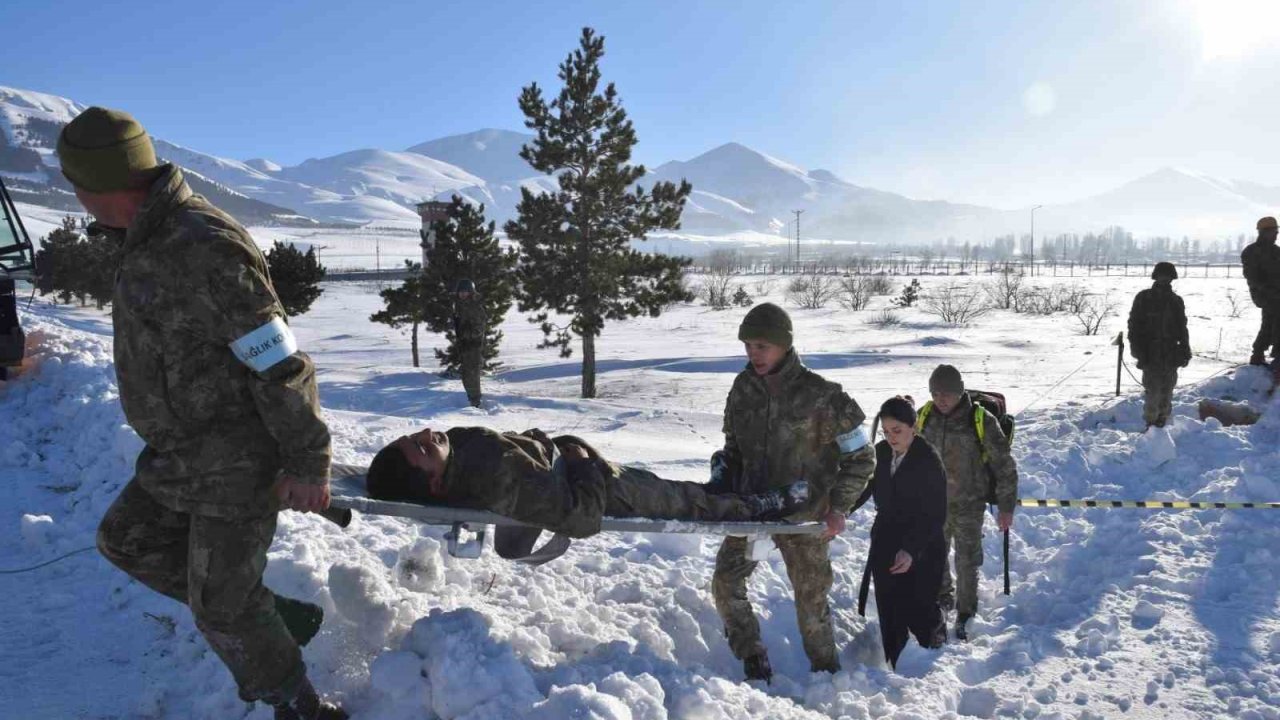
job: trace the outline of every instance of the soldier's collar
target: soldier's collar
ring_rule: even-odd
[[[187,184],[179,167],[169,164],[164,166],[164,170],[153,184],[145,201],[126,233],[126,245],[145,241],[150,234],[173,209],[192,197],[193,193]]]

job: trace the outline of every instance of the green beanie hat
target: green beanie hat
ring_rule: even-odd
[[[138,188],[140,174],[158,166],[152,141],[144,128],[129,113],[91,106],[64,127],[58,138],[57,151],[64,176],[76,187],[92,192],[110,192]]]
[[[793,346],[793,327],[789,315],[780,307],[771,303],[762,303],[752,308],[746,315],[739,328],[738,339],[744,342],[751,340],[763,340],[787,349]]]
[[[966,390],[960,373],[954,366],[943,364],[936,367],[929,380],[929,389],[931,393],[938,392],[943,392],[957,394],[961,394]]]

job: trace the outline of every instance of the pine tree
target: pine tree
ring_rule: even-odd
[[[506,234],[521,245],[521,263],[517,272],[519,310],[536,312],[530,319],[545,333],[541,348],[559,348],[562,357],[569,357],[573,335],[582,337],[582,398],[595,398],[595,340],[608,320],[620,320],[645,314],[657,317],[669,303],[693,300],[680,279],[690,260],[635,251],[630,241],[643,239],[653,229],[677,229],[684,204],[692,189],[688,182],[655,184],[649,192],[633,185],[647,173],[643,166],[629,164],[637,138],[612,82],[599,92],[604,42],[591,28],[583,28],[579,47],[560,65],[558,76],[564,84],[557,97],[548,104],[536,82],[522,89],[518,103],[536,139],[521,149],[521,157],[539,172],[557,175],[559,190],[538,195],[523,187],[517,218],[505,225]],[[567,326],[552,322],[552,312],[570,318]]]
[[[501,248],[495,235],[495,222],[485,223],[484,206],[475,207],[454,194],[446,220],[434,222],[435,243],[428,252],[423,282],[426,321],[431,332],[445,333],[448,344],[444,350],[435,349],[436,357],[449,373],[460,371],[461,359],[455,344],[453,321],[456,283],[463,278],[472,280],[484,305],[487,320],[482,355],[485,369],[496,369],[499,364],[495,362],[503,335],[499,328],[512,303],[514,294],[514,274],[518,259],[515,250]]]
[[[81,265],[80,280],[83,291],[93,300],[100,311],[112,300],[116,274],[120,260],[121,248],[116,240],[105,234],[90,235],[77,245],[77,258]]]
[[[81,283],[79,277],[83,270],[80,248],[80,236],[75,218],[67,215],[62,221],[61,227],[55,229],[40,241],[41,248],[36,255],[37,276],[36,287],[42,296],[53,293],[56,301],[68,303],[76,296],[78,287]]]
[[[406,260],[408,276],[400,286],[384,289],[379,293],[384,303],[384,309],[370,316],[371,321],[397,328],[407,325],[411,325],[411,347],[413,367],[420,367],[419,339],[419,326],[426,321],[426,306],[422,269],[421,264]]]
[[[323,292],[319,285],[326,275],[326,270],[319,262],[316,256],[314,247],[310,247],[305,254],[292,245],[275,241],[272,249],[265,255],[272,284],[288,316],[295,317],[306,313]]]

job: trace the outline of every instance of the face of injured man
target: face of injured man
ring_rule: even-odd
[[[448,436],[443,432],[425,428],[415,433],[401,437],[395,441],[395,445],[401,450],[409,464],[425,472],[433,485],[438,484],[443,475],[451,450]]]

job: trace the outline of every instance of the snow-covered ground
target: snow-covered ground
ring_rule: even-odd
[[[931,652],[909,645],[895,674],[882,663],[875,617],[859,618],[854,607],[872,513],[868,507],[831,546],[837,575],[832,600],[844,672],[812,676],[801,648],[785,573],[775,553],[750,583],[776,673],[774,684],[746,683],[723,638],[709,591],[715,538],[606,534],[575,544],[566,556],[535,570],[496,559],[454,560],[443,551],[440,529],[363,515],[345,532],[312,516],[283,513],[266,579],[274,590],[322,604],[328,613],[322,632],[304,653],[320,690],[341,697],[357,718],[672,718],[1101,718],[1280,717],[1279,527],[1270,511],[1020,510],[1014,527],[1013,595],[999,595],[999,543],[989,534],[974,640]],[[946,327],[913,308],[895,328],[878,329],[865,322],[889,299],[879,298],[864,312],[792,309],[799,350],[808,364],[842,384],[870,412],[894,392],[925,397],[928,372],[941,361],[959,365],[970,386],[1005,391],[1020,422],[1016,445],[1024,496],[1280,501],[1280,416],[1261,370],[1230,368],[1247,356],[1257,310],[1230,319],[1223,296],[1242,281],[1189,279],[1175,285],[1187,302],[1197,356],[1182,376],[1168,433],[1143,436],[1139,390],[1126,374],[1123,398],[1114,398],[1116,317],[1095,337],[1078,335],[1074,319],[994,313],[965,328]],[[293,321],[303,347],[315,357],[337,461],[359,463],[410,426],[471,424],[581,434],[617,461],[642,463],[673,479],[704,479],[708,455],[719,446],[723,398],[743,362],[735,331],[743,313],[680,305],[659,318],[609,325],[600,343],[599,399],[578,399],[578,362],[534,349],[540,332],[515,313],[505,323],[504,370],[486,379],[484,408],[468,408],[459,382],[410,366],[407,335],[367,321],[378,305],[375,285],[334,283],[310,313]],[[131,581],[91,551],[31,572],[0,577],[0,716],[19,718],[268,718],[267,708],[247,709],[183,608]],[[96,523],[127,478],[140,442],[123,422],[114,382],[109,321],[103,314],[38,303],[23,315],[32,342],[28,371],[0,389],[0,571],[31,565],[92,545]],[[1227,427],[1195,418],[1200,397],[1232,397],[1266,412],[1255,427]],[[1099,278],[1088,281],[1126,306],[1143,281]],[[748,292],[781,302],[781,279],[746,278]]]

